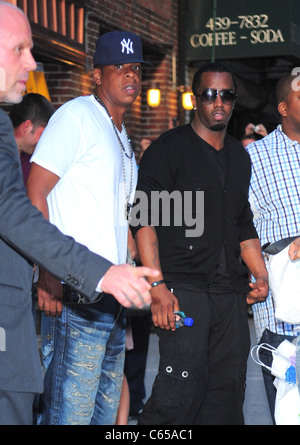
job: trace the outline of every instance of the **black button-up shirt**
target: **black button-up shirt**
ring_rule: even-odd
[[[258,237],[252,221],[252,214],[248,200],[248,193],[251,171],[251,165],[249,156],[241,144],[229,135],[225,137],[223,152],[218,153],[194,132],[190,124],[169,131],[160,136],[145,152],[140,163],[137,193],[142,191],[148,196],[148,225],[152,224],[151,219],[155,213],[151,198],[153,192],[179,192],[182,198],[181,215],[182,224],[178,224],[178,207],[170,205],[170,224],[166,225],[163,220],[164,203],[160,209],[159,214],[154,218],[159,244],[160,261],[164,276],[176,281],[182,281],[192,283],[202,288],[215,282],[222,251],[225,252],[225,260],[230,278],[236,290],[247,290],[247,269],[240,260],[240,242]],[[202,235],[193,236],[190,225],[191,217],[204,220],[204,229]],[[204,213],[197,208],[196,191],[204,191]],[[134,218],[135,212],[133,211],[132,231],[134,233],[145,224],[138,224]],[[215,156],[224,155],[225,169]],[[186,201],[191,195],[183,192],[192,193],[192,203],[185,206]],[[186,214],[192,208],[192,215]]]

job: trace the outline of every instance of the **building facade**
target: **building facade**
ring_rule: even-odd
[[[142,91],[126,116],[127,127],[137,152],[140,148],[140,142],[143,137],[153,139],[170,127],[171,123],[178,119],[178,100],[180,93],[178,85],[178,0],[125,0],[6,0],[19,7],[26,13],[31,23],[34,43],[33,53],[43,70],[51,102],[57,108],[66,102],[80,95],[90,94],[93,89],[92,74],[93,66],[92,61],[97,39],[102,33],[114,30],[125,30],[136,33],[141,37],[143,44],[144,58],[154,65],[143,69]],[[154,85],[158,86],[161,91],[161,104],[153,109],[147,103],[147,90]]]
[[[294,66],[299,66],[300,46],[300,9],[296,8],[297,0],[286,0],[286,5],[280,0],[255,0],[251,3],[246,0],[218,0],[26,0],[5,0],[20,7],[27,14],[32,26],[34,45],[33,53],[42,68],[50,99],[56,108],[72,98],[92,93],[93,87],[91,75],[93,67],[92,60],[97,38],[105,32],[113,30],[126,30],[137,33],[142,39],[145,59],[152,62],[153,66],[144,68],[141,93],[126,115],[126,123],[137,154],[140,149],[140,141],[144,138],[154,139],[163,132],[174,125],[190,121],[193,111],[184,111],[181,100],[183,91],[190,91],[193,75],[198,68],[211,60],[222,61],[237,75],[238,97],[235,109],[228,128],[229,132],[239,140],[248,122],[263,123],[271,132],[278,123],[277,107],[275,97],[275,91],[277,80]],[[147,90],[155,85],[161,92],[160,106],[153,108],[147,104]]]

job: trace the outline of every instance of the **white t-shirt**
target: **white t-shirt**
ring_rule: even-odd
[[[65,234],[71,236],[80,243],[87,246],[90,250],[106,258],[116,265],[126,262],[127,248],[128,223],[125,217],[125,203],[124,178],[121,149],[111,121],[103,108],[92,95],[77,98],[60,107],[51,118],[39,141],[31,161],[56,174],[60,179],[48,196],[48,201],[50,221],[54,224]],[[127,194],[129,190],[131,172],[131,161],[133,164],[133,171],[131,201],[133,201],[137,178],[137,168],[134,156],[131,160],[123,155],[126,171]],[[119,134],[128,155],[129,151],[127,139],[124,130]]]

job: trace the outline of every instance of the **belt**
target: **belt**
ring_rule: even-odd
[[[77,291],[73,289],[69,286],[65,284],[62,284],[63,290],[63,297],[66,302],[66,303],[87,304],[92,304],[97,302],[102,298],[103,294],[104,293],[99,293],[97,299],[91,302],[92,301],[87,300],[86,296]]]
[[[273,243],[267,243],[262,246],[262,251],[268,254],[274,255],[280,252],[281,251],[297,238],[300,236],[298,235],[295,236],[286,238],[285,238]]]

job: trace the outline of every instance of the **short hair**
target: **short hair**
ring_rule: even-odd
[[[197,94],[197,90],[201,82],[201,78],[203,73],[206,72],[216,72],[221,73],[225,72],[230,74],[232,78],[234,87],[234,91],[236,92],[237,88],[236,81],[234,76],[230,69],[229,69],[224,65],[219,62],[212,62],[207,64],[201,68],[195,73],[192,84],[192,88],[193,94]]]
[[[47,98],[40,94],[36,93],[29,93],[24,95],[21,102],[13,105],[10,112],[10,118],[12,122],[14,128],[18,127],[21,124],[27,120],[30,120],[34,126],[41,126],[45,127],[55,110],[54,106],[51,103]]]
[[[287,101],[288,97],[289,94],[292,88],[292,83],[295,78],[298,74],[292,74],[292,71],[286,74],[281,78],[279,80],[276,87],[276,96],[277,106],[280,102]]]

